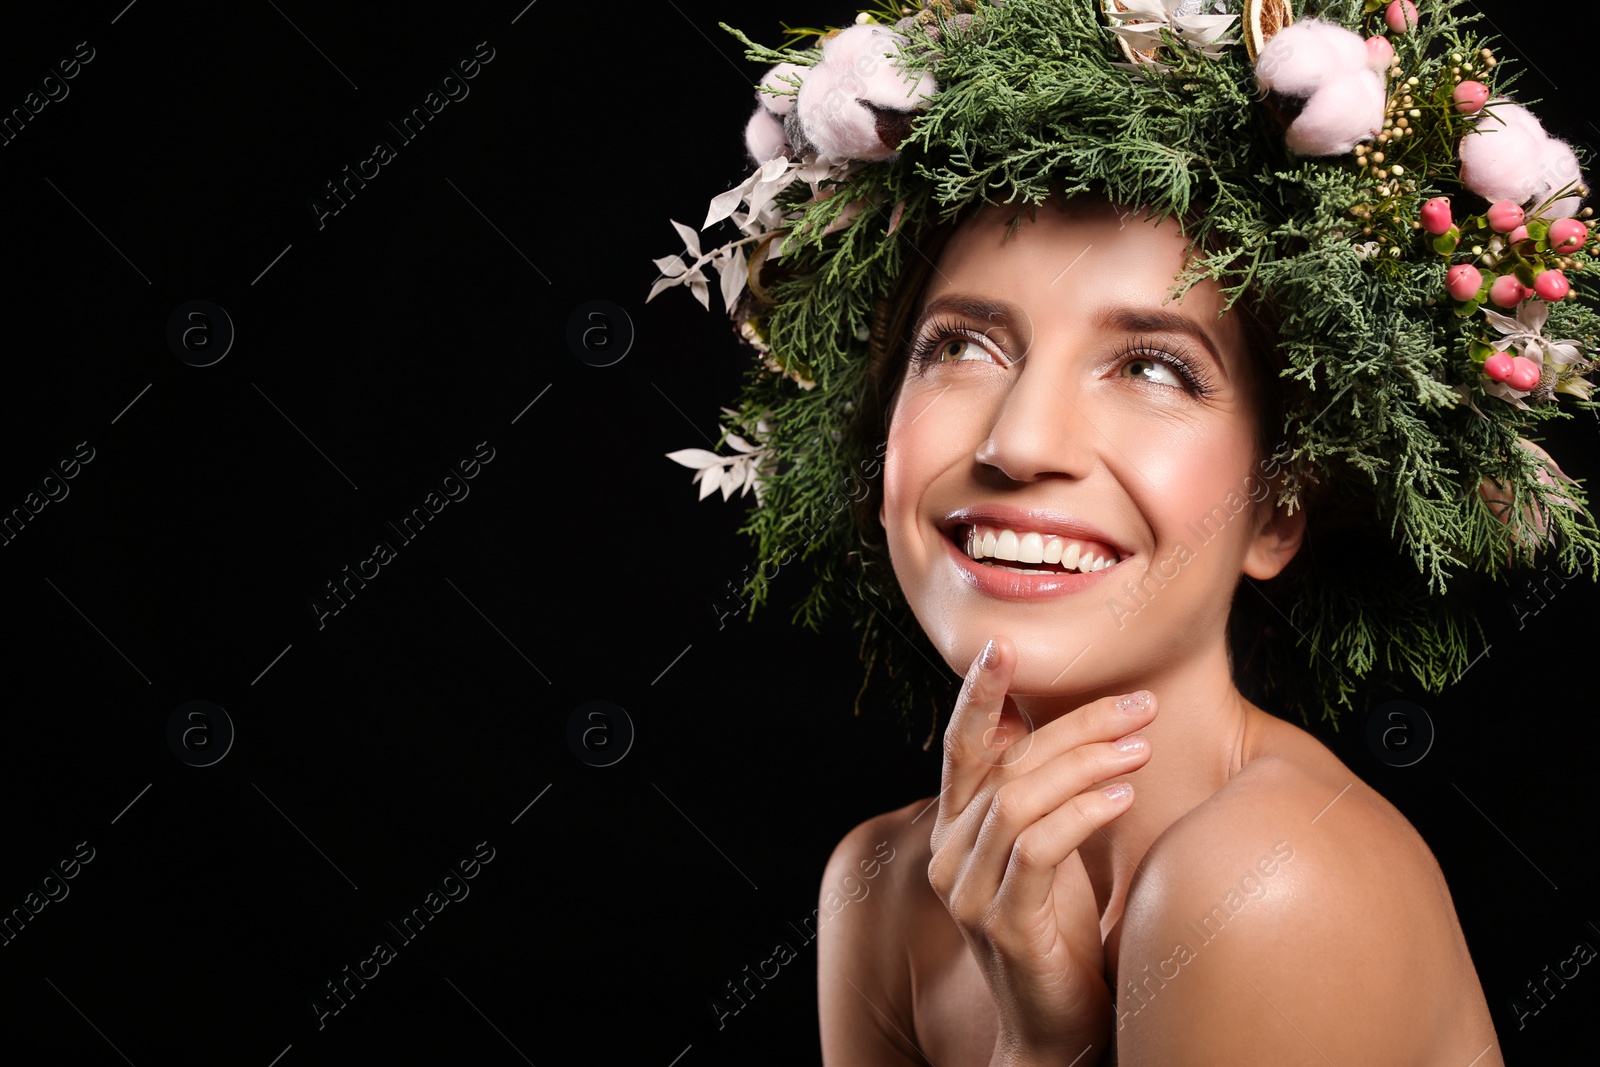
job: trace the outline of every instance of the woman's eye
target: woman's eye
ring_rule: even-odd
[[[987,354],[983,348],[971,340],[957,337],[948,339],[939,346],[935,356],[937,362],[949,362],[987,359]]]
[[[1161,360],[1144,356],[1136,356],[1123,364],[1121,373],[1125,376],[1138,378],[1160,384],[1185,389],[1186,384],[1174,369]]]

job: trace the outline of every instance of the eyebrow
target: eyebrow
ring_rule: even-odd
[[[910,333],[912,338],[918,336],[931,318],[942,313],[954,313],[974,320],[991,321],[1004,328],[1014,328],[1016,322],[1024,317],[1017,306],[1012,302],[957,295],[950,295],[936,299],[925,306],[912,325]]]

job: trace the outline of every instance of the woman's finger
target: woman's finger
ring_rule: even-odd
[[[1005,761],[1004,780],[1020,778],[1049,763],[1064,753],[1085,745],[1116,740],[1145,727],[1157,716],[1157,702],[1154,694],[1144,689],[1131,694],[1099,698],[1043,725],[1029,735],[1027,745],[1011,745],[1013,756]]]
[[[1133,734],[1115,741],[1086,744],[1060,754],[1048,763],[997,788],[992,795],[986,815],[970,849],[971,859],[958,890],[985,902],[993,900],[1016,867],[1018,850],[1026,851],[1025,865],[1031,869],[1033,860],[1041,856],[1040,845],[1049,844],[1048,854],[1060,862],[1092,834],[1097,826],[1079,820],[1080,836],[1070,839],[1062,838],[1057,829],[1041,833],[1037,828],[1055,818],[1064,807],[1084,811],[1082,797],[1093,794],[1097,785],[1137,770],[1148,762],[1151,747],[1143,735]],[[1044,898],[1028,898],[1025,890],[1019,898],[1037,906]]]
[[[1066,801],[1017,835],[994,899],[997,907],[1003,910],[1021,908],[1025,915],[1040,907],[1050,896],[1058,868],[1092,835],[1101,830],[1130,808],[1133,801],[1133,787],[1125,781],[1088,789]]]
[[[1003,736],[991,732],[1000,722],[1015,663],[1015,648],[1008,637],[996,636],[989,641],[970,666],[944,735],[944,757],[939,798],[939,811],[932,837],[933,846],[937,851],[949,828],[966,809],[1005,746],[993,747]]]

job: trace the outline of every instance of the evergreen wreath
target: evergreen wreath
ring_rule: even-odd
[[[1539,421],[1594,407],[1586,377],[1600,334],[1591,279],[1596,243],[1576,155],[1506,95],[1514,83],[1458,1],[1246,0],[1243,12],[1197,0],[929,0],[868,9],[848,28],[790,30],[790,46],[765,48],[724,24],[767,70],[745,134],[755,173],[712,201],[701,231],[730,219],[739,236],[702,254],[698,231],[674,221],[686,252],[661,258],[651,295],[682,284],[709,310],[709,265],[737,331],[758,353],[719,440],[733,455],[686,448],[668,456],[695,469],[700,496],[756,493],[744,526],[757,552],[738,595],[751,614],[768,596],[771,568],[812,560],[816,579],[792,617],[812,629],[842,610],[860,632],[864,674],[855,712],[881,658],[902,723],[931,710],[930,746],[955,687],[898,589],[875,513],[885,431],[884,375],[902,355],[907,306],[950,226],[983,204],[1015,204],[1012,228],[1048,196],[1090,193],[1181,223],[1193,259],[1172,293],[1214,278],[1229,305],[1273,320],[1282,430],[1266,443],[1283,507],[1308,506],[1308,540],[1289,569],[1264,589],[1243,577],[1231,620],[1237,680],[1256,701],[1333,723],[1378,683],[1412,680],[1434,693],[1463,673],[1484,636],[1448,586],[1474,571],[1493,578],[1547,550],[1570,572],[1600,576],[1600,538],[1583,489],[1529,439]]]

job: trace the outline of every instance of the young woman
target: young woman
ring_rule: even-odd
[[[1238,583],[1273,578],[1299,550],[1305,519],[1261,494],[1235,516],[1223,505],[1264,482],[1259,419],[1270,390],[1238,319],[1211,284],[1166,301],[1187,249],[1175,223],[1156,224],[1100,201],[1049,202],[1008,241],[1005,211],[979,211],[950,239],[921,301],[890,424],[880,512],[900,585],[937,650],[967,677],[946,732],[941,792],[859,825],[837,846],[821,884],[836,887],[883,840],[896,850],[884,894],[820,927],[819,992],[827,1064],[1094,1064],[1112,1046],[1119,1064],[1313,1063],[1499,1063],[1489,1013],[1439,868],[1409,822],[1308,733],[1246,701],[1232,681],[1226,621]],[[1030,537],[1109,564],[1082,574],[1018,562]],[[990,530],[1005,540],[995,558],[968,558]]]
[[[1290,718],[1351,707],[1356,679],[1401,673],[1435,692],[1467,666],[1461,606],[1440,595],[1453,575],[1551,556],[1593,574],[1600,541],[1584,495],[1526,435],[1567,394],[1586,400],[1600,318],[1572,295],[1595,246],[1574,153],[1496,90],[1496,58],[1445,2],[1330,0],[1314,19],[1285,0],[1247,0],[1241,17],[1167,1],[931,0],[919,10],[877,10],[799,50],[750,49],[769,69],[745,133],[756,173],[712,202],[706,226],[731,217],[742,236],[706,253],[681,223],[689,261],[666,257],[653,293],[681,283],[707,304],[712,266],[731,317],[762,358],[725,439],[736,455],[682,450],[702,493],[756,490],[757,567],[742,592],[760,603],[771,565],[820,556],[822,573],[803,615],[840,601],[915,705],[947,714],[940,792],[858,825],[836,847],[822,878],[818,964],[823,1053],[828,1065],[1328,1063],[1486,1065],[1502,1062],[1487,1006],[1438,864],[1405,818]],[[836,907],[837,887],[869,864],[883,890],[851,908]],[[939,690],[937,662],[965,679],[949,700]]]

